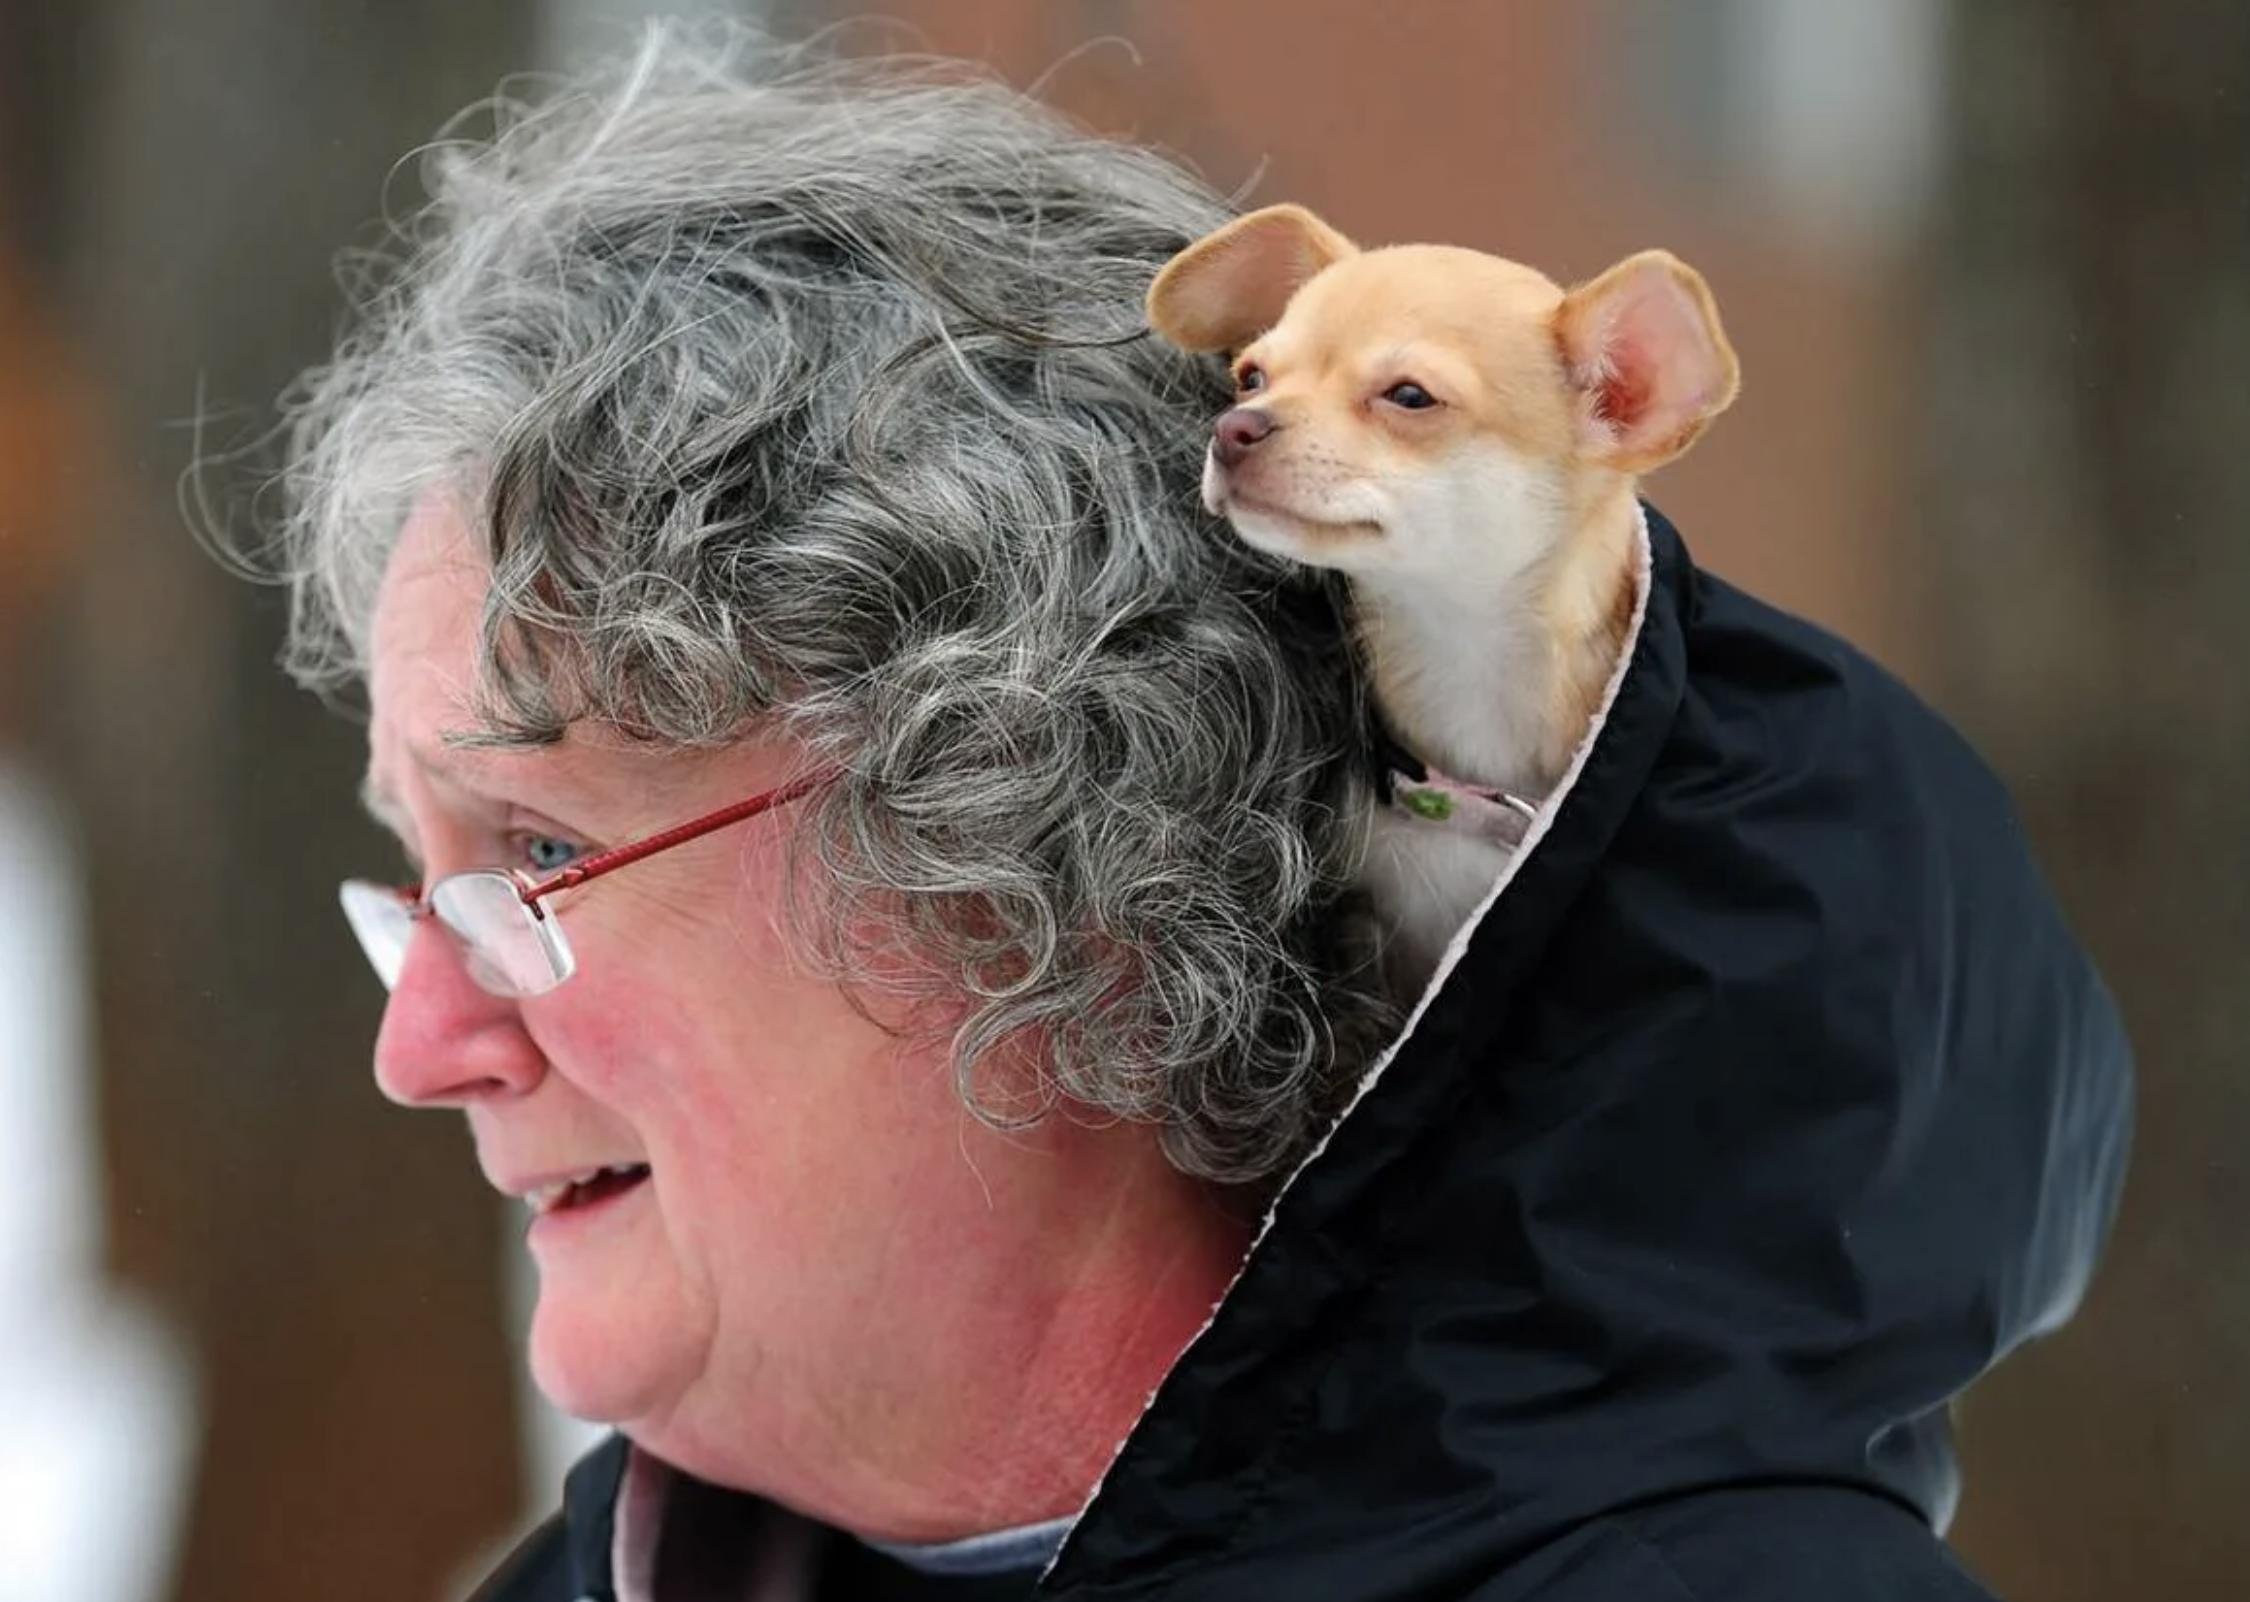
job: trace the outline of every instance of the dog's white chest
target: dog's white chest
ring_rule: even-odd
[[[1397,806],[1378,805],[1373,814],[1362,882],[1374,899],[1386,935],[1384,970],[1392,995],[1409,1008],[1421,996],[1447,947],[1480,902],[1491,892],[1516,848],[1484,833],[1447,827]]]

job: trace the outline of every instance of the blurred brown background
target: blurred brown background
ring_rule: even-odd
[[[2029,1602],[2242,1596],[2250,1566],[2250,840],[2250,8],[2181,0],[1759,0],[1365,4],[1365,0],[876,0],[936,49],[984,58],[1108,130],[1165,145],[1247,200],[1303,199],[1367,242],[1436,237],[1516,255],[1568,280],[1660,242],[1705,271],[1745,363],[1745,395],[1698,451],[1651,486],[1705,563],[1852,636],[1953,715],[2008,776],[2060,894],[2123,999],[2142,1061],[2142,1127],[2124,1219],[2084,1314],[1978,1389],[1961,1410],[1968,1485],[1956,1542],[1998,1589]],[[60,1439],[115,1435],[147,1471],[86,1526],[146,1602],[439,1598],[552,1491],[545,1422],[522,1401],[505,1288],[510,1234],[454,1126],[389,1109],[364,1071],[378,997],[333,909],[333,881],[392,859],[353,807],[358,735],[278,678],[278,598],[228,580],[184,533],[178,480],[194,453],[240,444],[335,329],[332,255],[415,195],[408,151],[505,75],[619,45],[645,8],[625,1],[10,0],[0,14],[0,782],[20,817],[18,860],[84,906],[85,941],[34,921],[15,949],[64,947],[69,971],[31,997],[81,1021],[79,1046],[18,1074],[70,1075],[86,1111],[9,1182],[36,1187],[84,1162],[92,1245],[26,1268],[88,1307],[145,1311],[152,1405],[90,1380]],[[28,1292],[0,1320],[0,1370],[67,1347],[31,1329]],[[797,34],[836,13],[801,0],[737,8]],[[46,1596],[95,1596],[67,1553]]]

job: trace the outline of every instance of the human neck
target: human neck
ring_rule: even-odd
[[[777,1373],[758,1378],[758,1425],[715,1436],[672,1418],[646,1438],[653,1451],[696,1476],[758,1493],[835,1527],[881,1541],[933,1544],[1075,1514],[1084,1504],[1157,1386],[1230,1286],[1251,1243],[1253,1224],[1209,1187],[1170,1168],[1146,1126],[1056,1129],[1062,1118],[1007,1138],[974,1126],[962,1136],[993,1195],[973,1238],[958,1240],[949,1260],[926,1265],[954,1282],[947,1296],[926,1301],[929,1314],[888,1346],[889,1358],[847,1397],[824,1396]],[[1048,1177],[1040,1195],[1017,1190],[999,1152],[1004,1137],[1018,1160],[1028,1140]],[[792,1391],[782,1418],[764,1416],[783,1388]]]
[[[1622,644],[1630,608],[1635,506],[1631,479],[1615,478],[1581,495],[1562,516],[1562,527],[1535,558],[1518,567],[1484,574],[1355,574],[1354,609],[1378,707],[1410,751],[1452,777],[1535,800],[1558,781],[1592,716]]]
[[[1067,1270],[1036,1297],[990,1304],[991,1341],[955,1380],[963,1406],[954,1411],[955,1437],[943,1459],[903,1492],[896,1522],[854,1527],[861,1534],[921,1541],[944,1540],[1078,1513],[1144,1411],[1149,1398],[1229,1289],[1251,1244],[1255,1227],[1211,1190],[1165,1166],[1136,1186],[1118,1190],[1106,1222],[1085,1235]]]

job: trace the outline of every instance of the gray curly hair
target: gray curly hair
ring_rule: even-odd
[[[702,747],[780,728],[838,770],[800,809],[791,846],[821,896],[784,914],[799,949],[837,978],[938,1002],[965,1102],[990,1122],[1023,1122],[1067,1099],[1098,1114],[1156,1123],[1178,1168],[1224,1182],[1272,1177],[1307,1149],[1388,1032],[1365,911],[1345,889],[1357,850],[1357,690],[1335,594],[1271,566],[1201,514],[1196,485],[1208,420],[1228,399],[1222,373],[1144,337],[1139,305],[1155,267],[1227,214],[1197,181],[1152,153],[1099,139],[955,63],[837,60],[726,33],[653,30],[634,57],[499,110],[489,138],[443,140],[423,156],[428,202],[360,272],[353,332],[286,398],[282,517],[263,563],[292,593],[288,667],[325,694],[363,681],[373,600],[407,508],[434,488],[460,498],[494,562],[485,626],[487,740],[538,744],[585,718],[649,741]],[[1005,1043],[1035,1046],[1035,1087],[979,1072]]]

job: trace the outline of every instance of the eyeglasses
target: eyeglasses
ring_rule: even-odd
[[[586,858],[542,879],[510,870],[473,870],[449,875],[429,887],[384,885],[365,880],[345,880],[339,893],[345,917],[386,990],[395,987],[416,923],[433,915],[462,945],[469,975],[485,991],[504,998],[532,997],[555,989],[575,972],[575,960],[556,915],[541,904],[543,898],[802,797],[823,776],[815,773],[643,839]]]

